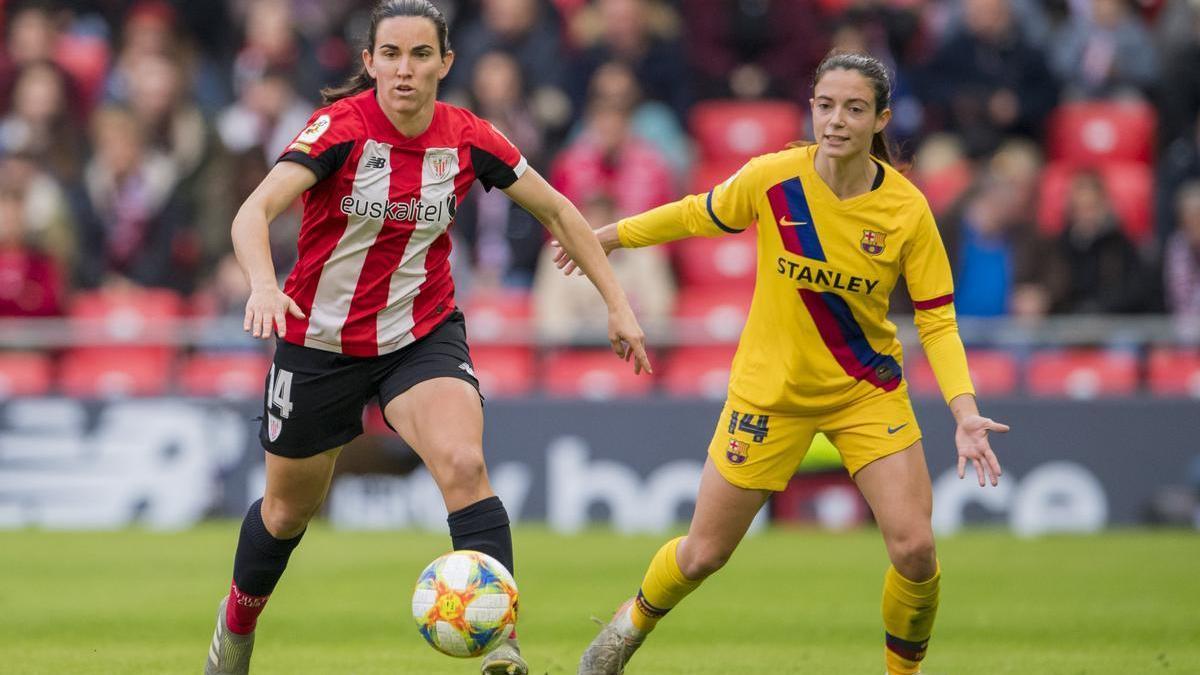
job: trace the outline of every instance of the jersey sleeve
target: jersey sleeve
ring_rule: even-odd
[[[672,241],[692,236],[713,237],[744,231],[756,219],[754,194],[760,193],[754,159],[729,178],[706,193],[693,195],[618,222],[618,236],[623,247],[634,248]]]
[[[528,163],[519,150],[497,129],[489,121],[474,118],[474,133],[470,144],[471,160],[477,178],[488,192],[495,187],[503,189],[510,186],[523,175],[528,167]]]
[[[288,146],[276,161],[289,161],[298,163],[310,169],[316,175],[319,182],[340,169],[348,158],[356,142],[365,137],[365,131],[359,115],[350,106],[329,106],[315,112],[306,127]]]
[[[974,394],[974,388],[970,378],[964,347],[958,332],[953,300],[953,283],[949,261],[941,238],[931,212],[926,205],[919,223],[903,254],[903,271],[915,311],[914,322],[918,330],[923,349],[932,368],[946,403],[962,394]]]

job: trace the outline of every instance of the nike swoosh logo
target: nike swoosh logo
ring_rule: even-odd
[[[888,426],[887,431],[888,434],[894,434],[908,425],[907,423],[894,427]]]
[[[785,217],[781,217],[779,220],[780,225],[785,226],[800,226],[808,224],[806,221],[800,221],[798,222],[789,220]]]

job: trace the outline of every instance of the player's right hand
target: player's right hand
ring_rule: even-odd
[[[631,309],[626,302],[623,307],[609,311],[609,335],[610,343],[614,352],[625,361],[634,360],[634,374],[645,372],[649,374],[653,373],[645,348],[645,336]]]
[[[273,288],[254,290],[247,301],[243,329],[256,338],[266,339],[270,337],[273,330],[282,339],[286,333],[286,313],[298,319],[302,319],[306,316],[296,303],[278,288]]]

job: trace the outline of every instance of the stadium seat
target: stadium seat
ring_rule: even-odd
[[[1033,354],[1027,362],[1026,376],[1027,388],[1032,395],[1040,397],[1087,399],[1133,395],[1138,389],[1138,361],[1135,355],[1127,352],[1084,349],[1077,350],[1045,351]]]
[[[82,348],[72,350],[65,355],[61,364],[60,389],[67,396],[83,398],[118,398],[128,396],[155,396],[167,393],[168,385],[171,380],[171,354],[162,350],[127,347],[99,349]]]
[[[1067,102],[1055,109],[1049,118],[1047,134],[1048,158],[1052,161],[1061,161],[1080,166],[1087,166],[1115,161],[1124,162],[1130,161],[1150,165],[1154,160],[1155,131],[1158,117],[1149,103],[1129,101]]]
[[[727,393],[731,364],[736,349],[734,345],[714,345],[712,346],[687,346],[676,348],[665,357],[662,366],[662,385],[666,393],[680,397],[701,397],[716,400],[724,399]]]
[[[752,287],[680,288],[675,311],[678,334],[687,341],[704,342],[736,342],[739,338],[748,315],[752,293]]]
[[[196,354],[186,360],[181,370],[182,393],[195,396],[211,396],[235,399],[256,399],[264,395],[264,387],[270,361],[264,354],[253,352],[218,352]]]
[[[535,384],[535,356],[532,348],[523,346],[480,345],[471,347],[471,355],[476,376],[480,382],[481,391],[487,399],[522,396],[531,393]]]
[[[531,298],[528,292],[516,289],[481,289],[472,293],[463,305],[463,311],[466,318],[468,336],[472,344],[526,342],[529,336],[532,314]]]
[[[698,145],[703,161],[723,160],[744,161],[753,156],[782,150],[787,144],[803,137],[804,114],[800,106],[788,101],[750,101],[712,100],[697,103],[692,107],[689,118],[689,128]]]
[[[36,352],[0,352],[0,400],[7,398],[21,396],[40,396],[48,393],[52,389],[53,373],[52,361],[48,355]]]
[[[695,288],[725,287],[730,286],[751,287],[755,284],[757,264],[757,234],[752,228],[743,233],[713,238],[703,237],[692,237],[678,241],[673,248],[677,276],[681,286]]]
[[[1200,399],[1200,349],[1177,349],[1161,348],[1153,351],[1149,359],[1149,389],[1154,395],[1175,397],[1186,396]]]
[[[543,361],[542,372],[543,389],[550,396],[564,398],[577,397],[592,400],[605,400],[614,398],[644,396],[650,392],[654,384],[653,376],[634,373],[632,364],[618,359],[611,351],[604,349],[587,349],[583,350],[563,350],[551,354]]]
[[[726,160],[699,163],[691,174],[688,190],[689,194],[705,194],[735,174],[743,165],[743,161],[726,159]]]
[[[1018,381],[1018,367],[1017,360],[1013,354],[1002,350],[975,349],[967,351],[967,357],[971,379],[978,394],[990,396],[1006,396],[1016,393]],[[904,358],[904,373],[913,396],[934,397],[941,397],[941,391],[931,366],[923,354],[909,352]]]
[[[1097,167],[1100,173],[1113,207],[1121,221],[1124,232],[1136,243],[1144,243],[1152,235],[1152,211],[1153,177],[1152,170],[1143,164],[1125,162],[1104,164]],[[1055,162],[1046,167],[1041,182],[1038,220],[1041,231],[1049,235],[1057,235],[1064,227],[1071,181],[1077,169],[1065,162]]]
[[[82,342],[167,345],[171,343],[178,318],[182,315],[184,306],[182,297],[171,290],[159,289],[130,288],[115,290],[104,290],[76,294],[68,315],[74,323],[74,330]]]
[[[970,163],[966,161],[960,161],[934,172],[922,174],[914,176],[914,181],[925,196],[934,215],[939,216],[946,214],[949,210],[970,186],[974,178],[973,169]]]

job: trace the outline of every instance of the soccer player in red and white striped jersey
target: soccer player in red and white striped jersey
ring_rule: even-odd
[[[586,272],[608,304],[610,343],[619,357],[633,360],[634,372],[650,371],[642,332],[594,234],[576,208],[529,167],[519,151],[490,124],[467,111],[435,101],[438,85],[453,63],[444,16],[427,0],[382,0],[373,12],[361,71],[343,87],[325,91],[326,102],[239,211],[232,228],[235,251],[252,285],[244,326],[257,338],[279,337],[267,384],[260,438],[266,450],[266,486],[263,498],[251,505],[241,528],[229,595],[222,601],[205,673],[247,673],[256,622],[307,525],[326,495],[341,446],[361,433],[362,407],[376,396],[387,421],[421,457],[443,493],[453,548],[483,551],[514,570],[507,511],[488,483],[482,450],[482,409],[465,335],[465,319],[456,308],[449,263],[450,237],[456,207],[476,179],[488,190],[498,188],[540,220]],[[301,195],[304,205],[297,263],[282,290],[277,285],[267,237],[268,224]],[[482,673],[528,673],[513,636],[483,658]]]

